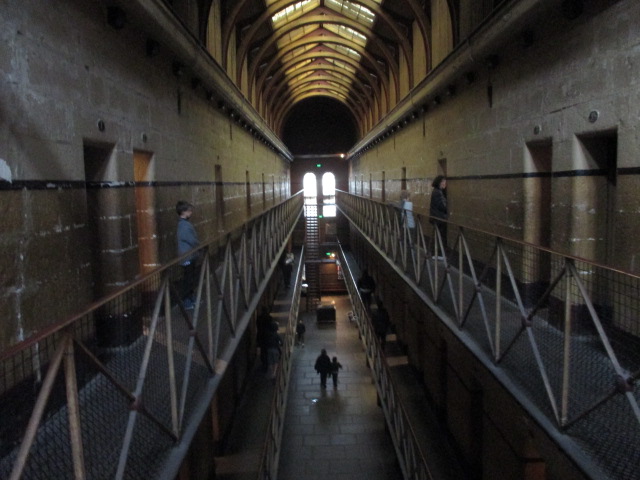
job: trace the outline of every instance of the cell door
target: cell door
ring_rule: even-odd
[[[135,196],[136,206],[136,219],[138,235],[139,268],[141,275],[159,266],[158,255],[156,210],[155,205],[155,191],[152,183],[153,175],[153,156],[150,152],[134,151],[133,159],[134,163]]]

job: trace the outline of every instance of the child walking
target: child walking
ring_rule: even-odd
[[[336,356],[335,355],[332,359],[331,368],[331,372],[333,383],[334,390],[336,387],[337,389],[338,379],[338,375],[339,369],[343,368],[341,364],[338,361]]]

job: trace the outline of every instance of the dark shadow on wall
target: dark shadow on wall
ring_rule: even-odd
[[[357,142],[357,132],[354,118],[350,110],[343,104],[335,100],[324,97],[317,97],[304,100],[294,106],[284,122],[282,138],[287,147],[294,155],[327,154],[345,153]]]

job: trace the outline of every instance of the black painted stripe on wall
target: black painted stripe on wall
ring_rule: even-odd
[[[247,182],[185,181],[167,181],[135,182],[131,181],[123,182],[94,182],[59,180],[18,180],[11,182],[0,180],[0,191],[15,190],[41,190],[72,189],[125,188],[139,186],[165,187],[170,186],[190,186],[235,185],[244,186]],[[447,180],[484,180],[530,178],[542,178],[549,177],[554,178],[592,176],[607,176],[607,171],[603,169],[596,169],[592,170],[572,170],[566,171],[500,174],[457,176],[448,176]],[[640,175],[640,167],[626,167],[617,169],[617,175]],[[409,178],[405,181],[430,181],[430,178]],[[250,182],[250,185],[262,185],[262,182]],[[401,181],[401,179],[388,179],[385,181]],[[361,182],[357,178],[355,182]],[[377,182],[382,180],[371,180]],[[272,182],[264,182],[268,184]]]
[[[506,179],[533,178],[554,178],[573,177],[596,176],[605,176],[609,173],[604,169],[595,169],[591,170],[571,170],[567,171],[519,173],[505,174],[472,175],[462,176],[447,176],[447,180],[483,180]],[[640,167],[629,167],[627,168],[621,168],[617,170],[617,175],[636,175],[640,174]],[[406,182],[415,181],[431,181],[431,178],[407,178]],[[402,181],[402,179],[389,179],[386,181]],[[356,183],[362,180],[355,179]],[[371,181],[375,181],[381,182],[381,179]],[[365,178],[363,182],[369,182]]]
[[[176,186],[232,186],[236,185],[241,186],[245,186],[246,182],[184,181],[182,182],[174,181],[132,182],[134,181],[120,182],[96,182],[74,181],[48,180],[18,180],[13,182],[9,182],[5,180],[0,180],[0,191],[19,190],[55,190],[60,189],[65,190],[76,189],[127,188],[139,186],[161,187]],[[262,182],[250,182],[250,185],[262,185]],[[272,183],[265,181],[265,185]]]
[[[505,179],[534,178],[552,178],[573,177],[596,176],[607,176],[607,171],[603,169],[598,169],[596,170],[573,170],[567,171],[545,172],[518,173],[493,175],[479,175],[459,176],[447,177],[448,180],[482,180]]]

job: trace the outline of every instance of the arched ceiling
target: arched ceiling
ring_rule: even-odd
[[[384,114],[399,97],[401,81],[407,82],[410,89],[413,85],[413,27],[419,28],[421,41],[426,42],[427,21],[424,0],[238,0],[226,4],[222,37],[223,63],[238,85],[244,87],[249,99],[277,132],[281,133],[285,119],[298,102],[315,96],[332,98],[341,103],[352,113],[361,133],[365,131],[375,114]],[[421,51],[428,52],[427,44],[421,46]],[[406,78],[400,79],[402,68]]]

